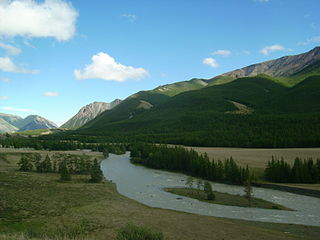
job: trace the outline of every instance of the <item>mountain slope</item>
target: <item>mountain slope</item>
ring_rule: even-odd
[[[195,90],[202,88],[208,85],[208,84],[205,80],[199,79],[192,79],[188,81],[184,81],[171,84],[167,84],[162,86],[160,86],[151,91],[153,92],[166,95],[169,96],[174,96],[180,93],[188,91]]]
[[[276,83],[274,79],[264,75],[255,77],[241,78],[227,84],[203,88],[199,90],[185,92],[167,99],[150,109],[131,118],[111,120],[113,116],[104,113],[73,134],[103,136],[111,140],[128,141],[151,141],[181,144],[207,146],[275,147],[320,146],[320,95],[318,89],[320,89],[320,76],[315,76],[307,79],[293,88],[288,88]]]
[[[319,61],[320,61],[320,47],[316,47],[310,51],[302,54],[290,56],[286,56],[273,60],[251,65],[246,67],[222,74],[213,78],[208,80],[209,84],[212,85],[224,84],[238,78],[254,76],[261,74],[261,73],[269,75],[273,77],[279,78],[283,85],[292,86],[298,83],[303,80],[306,76],[302,74],[297,74],[311,65]],[[295,75],[295,78],[286,78],[292,76]]]
[[[82,126],[86,123],[93,119],[104,111],[109,110],[121,103],[121,100],[117,99],[110,103],[102,102],[94,102],[85,106],[80,109],[78,113],[60,127],[62,128],[71,129],[75,129]]]
[[[20,132],[24,131],[40,129],[50,129],[57,128],[57,125],[54,123],[40,116],[36,115],[29,115],[18,124],[21,126],[19,129]]]
[[[195,90],[200,89],[208,85],[204,80],[198,79],[192,79],[188,81],[183,81],[166,85],[160,86],[152,90],[146,91],[141,91],[130,96],[123,101],[118,106],[113,109],[103,113],[94,119],[83,126],[83,128],[88,128],[96,122],[101,120],[98,119],[103,119],[101,121],[110,122],[120,121],[133,118],[142,113],[151,109],[160,104],[164,102],[171,97],[187,91]]]
[[[8,123],[17,128],[19,124],[19,122],[23,119],[20,117],[15,115],[0,113],[0,118],[4,120]]]
[[[5,119],[0,118],[0,133],[9,133],[17,131],[18,129],[14,126],[4,120]]]

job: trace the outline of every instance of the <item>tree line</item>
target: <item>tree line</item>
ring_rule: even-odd
[[[294,164],[292,166],[281,158],[281,160],[272,157],[272,161],[268,161],[267,167],[265,170],[265,179],[272,182],[287,183],[320,183],[320,158],[315,161],[311,158],[303,160],[300,158],[295,158]]]
[[[23,153],[19,162],[18,163],[20,171],[29,172],[34,171],[40,173],[60,173],[60,179],[64,181],[71,181],[71,175],[74,174],[91,175],[90,182],[101,182],[103,178],[103,175],[98,162],[97,159],[92,160],[91,156],[83,155],[64,154],[56,153],[50,158],[48,154],[43,160],[42,157],[39,153]]]
[[[192,176],[208,180],[233,184],[243,184],[250,179],[253,179],[253,174],[249,171],[248,167],[244,168],[237,165],[233,158],[231,157],[222,162],[221,160],[216,161],[214,160],[210,161],[207,154],[198,154],[195,150],[190,150],[180,147],[169,147],[165,145],[141,144],[133,144],[131,147],[131,160],[133,163],[140,164],[153,168],[182,172]]]
[[[6,148],[32,148],[36,150],[58,150],[62,151],[73,150],[78,150],[89,149],[93,151],[103,152],[106,157],[109,153],[120,154],[124,154],[126,150],[127,146],[125,144],[97,143],[90,143],[78,141],[75,139],[70,140],[56,139],[43,139],[38,137],[36,138],[28,138],[16,136],[11,136],[1,139],[0,137],[0,143],[1,147]]]

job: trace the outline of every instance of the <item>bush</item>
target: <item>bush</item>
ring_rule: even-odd
[[[126,226],[120,229],[117,236],[116,240],[163,240],[164,238],[162,233],[160,232],[158,232],[146,227],[129,224],[129,225]]]

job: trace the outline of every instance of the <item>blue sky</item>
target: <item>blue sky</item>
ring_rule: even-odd
[[[135,0],[110,1],[106,0],[75,0],[71,1],[61,0],[0,0],[0,112],[24,116],[31,114],[37,114],[61,124],[77,113],[81,107],[94,101],[104,101],[109,102],[117,98],[123,99],[137,91],[151,89],[164,84],[196,78],[209,78],[237,68],[287,55],[299,54],[320,45],[320,4],[319,0]]]

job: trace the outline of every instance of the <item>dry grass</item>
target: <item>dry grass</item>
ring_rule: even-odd
[[[266,166],[268,161],[274,156],[279,158],[282,157],[291,164],[293,163],[295,158],[299,157],[303,159],[313,158],[315,160],[320,158],[320,148],[301,148],[279,149],[263,149],[241,148],[220,148],[212,147],[214,148],[204,147],[185,147],[189,149],[192,148],[200,154],[207,153],[210,159],[223,160],[232,156],[237,163],[242,166],[248,166],[252,169],[259,175],[261,175]]]
[[[235,240],[254,239],[268,240],[273,239],[317,239],[320,234],[320,227],[312,227],[287,224],[280,224],[264,223],[216,218],[168,210],[159,209],[148,207],[118,194],[114,185],[109,182],[98,184],[90,184],[85,182],[85,176],[75,176],[70,184],[58,182],[55,174],[23,173],[16,171],[14,154],[5,165],[12,165],[4,171],[0,162],[0,178],[0,206],[10,206],[10,212],[0,217],[0,239],[22,239],[18,236],[30,236],[34,239],[91,239],[102,240],[115,238],[118,230],[129,223],[148,226],[158,231],[162,231],[167,239],[184,240],[231,239]],[[47,233],[51,235],[46,238]]]

